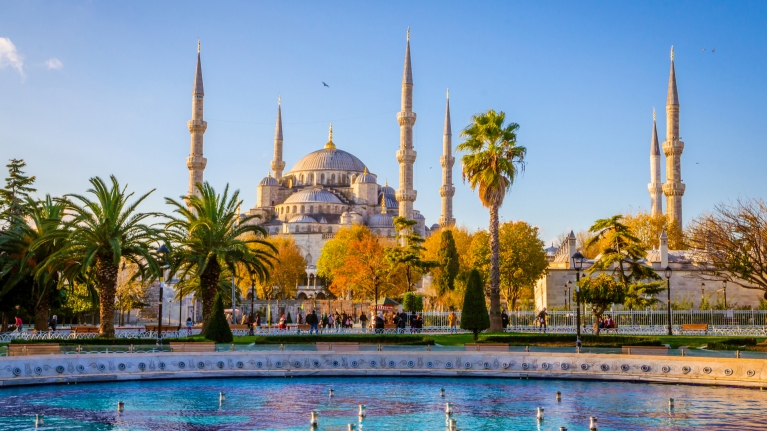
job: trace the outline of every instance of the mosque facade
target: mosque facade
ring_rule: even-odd
[[[424,239],[441,227],[454,225],[452,200],[455,190],[452,183],[452,168],[453,164],[449,102],[446,106],[443,151],[441,159],[443,183],[439,191],[442,198],[442,213],[438,223],[428,226],[424,216],[413,206],[417,196],[413,180],[413,167],[417,154],[413,147],[413,127],[417,117],[413,109],[413,79],[410,50],[410,35],[408,30],[402,85],[401,111],[397,113],[397,121],[400,127],[400,144],[393,157],[399,164],[399,186],[396,190],[386,182],[382,185],[369,166],[353,154],[338,147],[333,140],[333,127],[331,123],[327,141],[321,148],[302,157],[287,172],[283,157],[284,143],[281,104],[279,100],[274,138],[274,150],[269,173],[257,186],[255,206],[246,213],[261,216],[252,221],[264,227],[270,235],[284,235],[294,239],[307,261],[307,278],[304,284],[298,286],[298,299],[313,297],[320,299],[326,295],[316,273],[316,264],[323,247],[340,229],[354,225],[366,225],[373,233],[386,237],[396,237],[393,218],[399,216],[416,221],[414,229]],[[194,185],[203,181],[203,171],[207,161],[203,156],[203,135],[207,127],[203,117],[203,90],[199,44],[193,96],[193,116],[189,124],[191,139],[190,155],[188,159],[190,193],[194,193]]]

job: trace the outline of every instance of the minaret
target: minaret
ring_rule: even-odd
[[[195,78],[193,87],[192,110],[192,119],[188,122],[188,126],[191,136],[190,154],[186,161],[189,171],[189,177],[188,196],[199,193],[195,185],[203,183],[203,174],[207,161],[203,156],[203,136],[207,128],[207,124],[203,119],[203,103],[204,93],[200,55],[200,43],[198,39],[198,53]]]
[[[660,164],[660,154],[659,143],[657,134],[656,119],[656,114],[654,109],[653,111],[653,128],[651,141],[650,158],[650,176],[651,181],[648,185],[648,189],[650,193],[651,201],[651,216],[661,216],[663,212],[662,195],[663,197]]]
[[[456,223],[453,217],[453,205],[452,201],[455,191],[452,181],[452,170],[455,160],[452,154],[452,137],[450,113],[449,100],[449,90],[447,90],[446,99],[447,99],[443,138],[443,156],[439,157],[442,168],[442,185],[440,189],[440,194],[442,198],[442,214],[439,220],[439,225],[444,228],[452,226]]]
[[[413,84],[409,41],[410,31],[408,27],[405,59],[402,85],[401,110],[397,115],[397,119],[400,126],[400,148],[397,152],[397,159],[400,165],[399,178],[400,186],[395,195],[399,205],[399,216],[409,220],[413,220],[413,203],[416,199],[417,192],[413,188],[414,179],[413,172],[413,167],[417,154],[413,149],[413,136],[412,129],[416,119],[416,114],[412,111],[413,91]]]
[[[681,175],[681,157],[685,144],[680,140],[679,131],[679,104],[674,65],[674,51],[672,45],[671,52],[671,62],[666,111],[666,123],[667,127],[666,140],[663,144],[663,150],[666,157],[666,182],[662,187],[666,200],[667,216],[670,221],[675,219],[680,229],[682,226],[682,200],[685,190],[685,186],[682,182]]]
[[[274,173],[275,178],[281,179],[285,165],[285,163],[282,158],[283,152],[283,135],[281,113],[281,97],[278,96],[278,111],[274,139],[274,157],[271,163],[271,168]]]

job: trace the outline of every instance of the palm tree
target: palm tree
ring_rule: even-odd
[[[179,270],[179,278],[187,279],[189,275],[199,279],[199,296],[203,305],[203,333],[206,328],[213,309],[216,294],[219,290],[221,272],[226,268],[232,274],[236,274],[238,265],[260,279],[266,279],[277,249],[264,239],[267,235],[266,230],[250,221],[261,217],[254,214],[239,218],[239,191],[235,191],[230,198],[228,184],[222,195],[218,195],[208,182],[196,185],[199,193],[181,198],[185,201],[179,202],[166,197],[166,202],[174,207],[174,213],[179,216],[170,216],[166,228],[166,233],[171,243],[171,255],[173,271]]]
[[[94,195],[94,201],[82,195],[67,195],[62,200],[66,205],[68,230],[48,235],[40,244],[61,238],[65,239],[64,245],[44,262],[53,270],[59,270],[66,279],[73,280],[84,277],[94,280],[99,295],[100,315],[99,337],[114,338],[114,311],[118,271],[121,260],[134,265],[142,278],[159,274],[159,268],[151,244],[157,242],[159,231],[143,223],[149,217],[160,215],[155,213],[137,213],[137,207],[153,190],[141,196],[132,203],[128,202],[135,193],[126,193],[127,187],[121,188],[116,178],[110,175],[111,188],[99,177],[89,179],[92,187],[86,191]]]
[[[468,180],[470,187],[474,190],[478,189],[480,201],[490,211],[490,223],[489,228],[491,253],[490,272],[490,331],[502,331],[500,308],[499,236],[499,209],[518,174],[525,169],[524,159],[527,149],[516,144],[516,132],[520,126],[516,123],[504,124],[505,112],[497,112],[491,109],[485,113],[473,116],[471,124],[461,132],[461,137],[467,139],[455,149],[466,153],[462,158],[462,177],[464,181]]]
[[[14,215],[12,224],[0,239],[0,253],[4,254],[5,258],[0,269],[0,278],[5,280],[0,297],[24,281],[31,282],[31,293],[34,305],[34,314],[35,330],[46,331],[48,327],[48,314],[51,294],[55,293],[59,275],[43,262],[61,248],[64,239],[57,234],[66,231],[62,221],[66,203],[54,200],[47,194],[45,200],[39,201],[27,197],[23,204],[18,206],[19,212]],[[41,241],[55,233],[58,238],[47,241]]]

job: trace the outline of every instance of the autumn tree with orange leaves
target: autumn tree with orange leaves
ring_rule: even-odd
[[[392,280],[392,267],[385,258],[386,240],[374,234],[366,226],[353,226],[340,229],[333,238],[325,244],[317,264],[318,274],[330,280],[329,290],[339,297],[351,297],[357,299],[371,299],[377,302],[383,296],[396,294],[396,288]]]

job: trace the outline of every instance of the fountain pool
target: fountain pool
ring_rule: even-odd
[[[599,430],[763,430],[767,421],[767,392],[740,388],[591,381],[510,379],[506,378],[330,377],[296,377],[292,378],[237,378],[93,383],[10,388],[0,390],[0,430],[35,430],[35,414],[44,414],[44,424],[36,430],[182,430],[199,431],[232,430],[310,430],[311,411],[319,412],[319,431],[346,430],[350,422],[358,430],[447,430],[445,403],[453,403],[453,416],[460,430],[558,430],[562,425],[571,430],[587,430],[590,416],[598,417]],[[367,417],[360,421],[357,416],[359,404],[366,404]],[[545,408],[545,419],[539,423],[536,419],[536,407]],[[117,412],[118,401],[124,401],[124,411]],[[675,398],[674,409],[669,409],[669,398]],[[555,392],[562,391],[562,400],[557,402]],[[440,398],[440,388],[445,388],[445,396]],[[219,392],[225,393],[224,401],[219,400]]]

